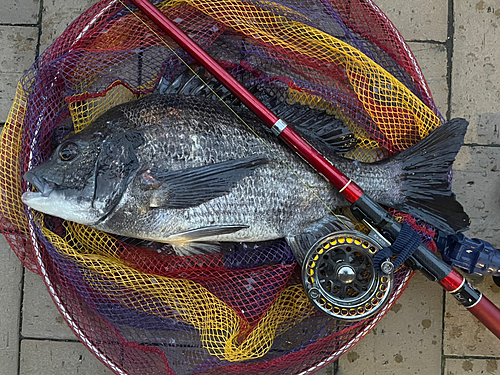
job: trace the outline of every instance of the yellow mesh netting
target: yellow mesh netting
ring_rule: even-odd
[[[186,3],[235,30],[255,39],[316,60],[344,67],[352,87],[366,111],[379,128],[398,149],[403,150],[415,143],[419,138],[407,134],[414,134],[422,138],[441,124],[439,118],[411,92],[389,73],[358,50],[343,42],[319,30],[239,1],[226,0],[218,2],[187,0],[189,1],[168,0],[160,4],[159,8],[167,8]]]
[[[21,201],[21,185],[20,166],[22,133],[24,117],[26,112],[27,96],[22,87],[22,81],[18,85],[14,101],[9,113],[8,118],[1,134],[0,161],[1,179],[2,191],[0,195],[0,212],[6,218],[23,233],[28,233],[28,222],[23,210],[23,205]]]
[[[71,98],[72,100],[69,104],[69,108],[74,126],[75,132],[79,132],[108,110],[113,107],[130,101],[136,97],[131,91],[121,84],[114,85],[107,91],[105,96],[100,96],[82,101],[74,100],[77,98]]]
[[[155,314],[159,308],[149,298],[153,297],[172,309],[171,315],[163,313],[163,317],[171,317],[192,325],[199,329],[204,347],[213,355],[229,361],[241,361],[263,356],[270,348],[276,335],[286,331],[299,321],[312,314],[314,310],[301,285],[294,285],[287,288],[281,293],[271,308],[253,330],[243,341],[239,342],[241,322],[235,311],[197,283],[184,279],[177,279],[142,273],[125,265],[118,256],[118,250],[115,240],[106,234],[88,227],[69,222],[67,225],[68,233],[64,239],[40,225],[44,234],[62,255],[71,259],[86,270],[86,280],[94,289],[104,293],[117,293],[114,297],[127,307],[138,309]],[[125,290],[137,292],[141,295],[141,302],[137,305],[137,299],[127,296]],[[102,279],[110,282],[113,287],[109,289],[109,283],[102,283]],[[39,224],[43,221],[43,214],[38,217]],[[150,303],[156,307],[147,308]],[[85,251],[80,250],[83,244]]]

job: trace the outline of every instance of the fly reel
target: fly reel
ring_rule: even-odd
[[[393,287],[393,273],[387,274],[375,270],[372,263],[373,257],[382,247],[370,237],[358,231],[343,231],[330,234],[317,242],[308,252],[303,263],[303,281],[306,292],[313,303],[322,311],[336,319],[354,321],[367,318],[378,312],[387,302]]]

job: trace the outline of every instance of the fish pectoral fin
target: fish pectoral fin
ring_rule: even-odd
[[[343,230],[354,230],[354,226],[351,221],[347,217],[339,215],[336,216],[328,215],[303,230],[300,234],[293,236],[288,236],[285,238],[291,249],[298,263],[301,264],[305,258],[306,254],[315,243],[324,237],[332,233]]]
[[[183,231],[178,232],[168,236],[163,242],[169,243],[174,245],[179,244],[190,242],[194,242],[202,240],[211,237],[234,233],[240,230],[245,229],[250,227],[246,225],[216,225],[204,227]]]
[[[182,170],[165,172],[150,170],[147,177],[154,180],[156,187],[151,197],[150,206],[175,209],[194,207],[215,198],[220,197],[230,192],[234,184],[246,177],[254,170],[261,165],[266,164],[270,161],[261,155],[255,155],[250,157],[222,162],[210,165]],[[149,182],[147,186],[152,186]]]

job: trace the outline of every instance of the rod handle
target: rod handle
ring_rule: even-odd
[[[500,339],[500,309],[491,302],[488,298],[483,295],[482,294],[479,300],[474,306],[468,308],[469,311],[483,324],[498,338]]]
[[[458,271],[452,270],[448,276],[439,282],[443,287],[465,307],[500,340],[500,309],[496,306],[486,297],[466,280]]]

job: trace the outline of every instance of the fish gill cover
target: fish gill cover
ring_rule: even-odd
[[[81,15],[45,52],[19,82],[15,100],[1,136],[0,155],[0,195],[1,229],[11,246],[26,267],[42,276],[61,313],[80,340],[113,371],[120,374],[235,374],[278,374],[314,371],[335,360],[372,329],[402,293],[412,273],[404,266],[396,272],[395,287],[388,306],[371,318],[355,323],[333,320],[314,309],[303,290],[298,267],[286,243],[281,241],[257,248],[238,245],[220,253],[180,257],[167,250],[158,251],[137,247],[91,228],[32,211],[21,203],[21,196],[28,188],[20,176],[48,158],[57,143],[73,130],[80,131],[111,107],[151,94],[161,82],[172,82],[186,68],[158,36],[161,32],[128,2],[103,0]],[[234,0],[200,1],[159,1],[154,4],[234,75],[250,74],[254,85],[284,101],[327,111],[343,121],[359,141],[347,156],[362,161],[373,161],[396,154],[419,141],[443,122],[414,57],[393,25],[372,2],[325,0],[242,1]],[[433,232],[429,226],[403,213],[392,212],[411,224],[429,242]],[[163,39],[189,64],[192,60],[174,43],[167,38]],[[69,117],[74,125],[67,127]]]

